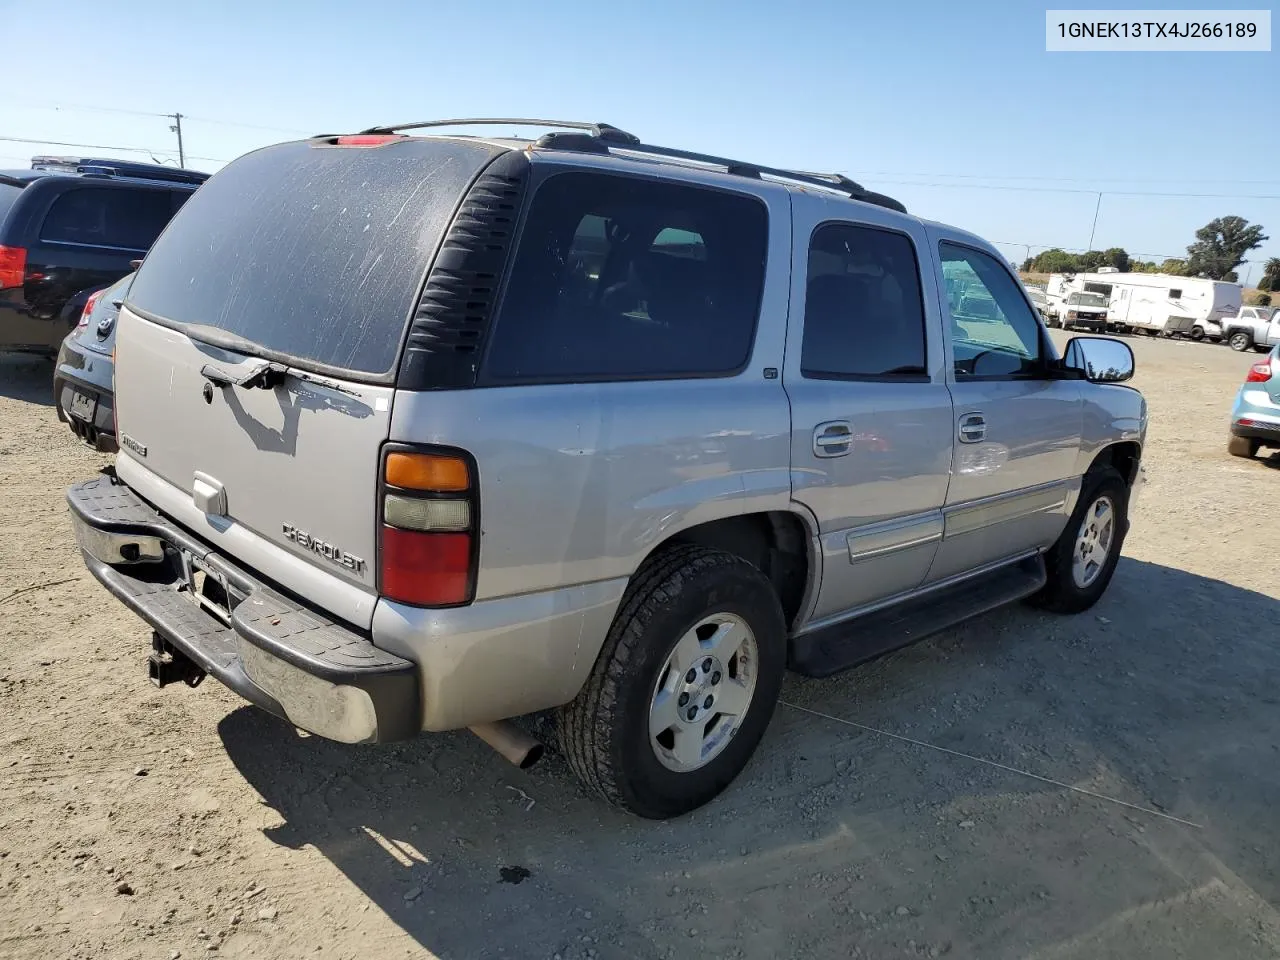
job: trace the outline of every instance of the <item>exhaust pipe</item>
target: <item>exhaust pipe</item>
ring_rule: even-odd
[[[545,746],[508,721],[503,720],[490,723],[479,724],[469,727],[470,731],[481,739],[507,760],[521,769],[528,769],[541,760]]]

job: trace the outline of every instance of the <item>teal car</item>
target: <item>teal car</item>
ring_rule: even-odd
[[[1280,449],[1280,345],[1276,345],[1266,357],[1251,366],[1245,381],[1238,392],[1232,412],[1228,450],[1233,456],[1254,457],[1262,446]]]

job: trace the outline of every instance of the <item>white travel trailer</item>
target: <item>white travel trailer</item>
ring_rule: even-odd
[[[1053,274],[1049,280],[1048,293],[1051,300],[1061,299],[1071,292],[1093,292],[1109,297],[1107,323],[1115,329],[1142,331],[1152,335],[1180,334],[1200,339],[1208,333],[1218,334],[1222,321],[1238,314],[1242,300],[1242,287],[1236,283],[1162,274],[1100,272],[1069,275]]]

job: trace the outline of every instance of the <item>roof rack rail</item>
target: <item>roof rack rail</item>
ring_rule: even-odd
[[[683,160],[724,169],[731,174],[759,179],[764,176],[833,190],[857,200],[870,203],[903,213],[907,212],[905,205],[894,198],[869,190],[844,175],[836,173],[827,174],[778,168],[689,151],[640,143],[615,145],[616,149],[629,153]],[[548,148],[573,150],[585,148],[574,143],[575,138],[551,134],[540,139],[536,145]]]
[[[363,135],[390,134],[408,130],[450,126],[479,125],[512,125],[548,127],[587,131],[595,138],[608,142],[640,144],[639,138],[608,123],[598,123],[525,118],[460,118],[416,122],[372,127],[359,132]]]
[[[373,127],[360,131],[361,135],[392,134],[408,130],[467,125],[512,125],[549,127],[586,133],[548,133],[534,142],[537,147],[579,152],[608,153],[613,149],[650,156],[678,159],[725,169],[730,174],[759,179],[764,176],[830,189],[861,201],[906,213],[906,206],[892,197],[869,190],[842,174],[799,171],[777,168],[700,153],[646,144],[634,135],[607,123],[521,118],[458,118]]]

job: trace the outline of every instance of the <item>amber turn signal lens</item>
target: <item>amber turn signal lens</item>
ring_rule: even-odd
[[[439,455],[393,452],[386,457],[385,480],[390,485],[404,489],[439,492],[461,492],[469,489],[469,471],[466,462],[460,458]]]

